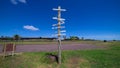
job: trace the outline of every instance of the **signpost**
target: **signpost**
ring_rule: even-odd
[[[64,20],[66,19],[61,18],[61,11],[67,11],[65,9],[61,9],[61,7],[59,5],[57,9],[55,8],[53,8],[54,11],[58,11],[58,16],[57,17],[53,17],[53,19],[55,19],[59,22],[57,24],[53,24],[54,28],[52,29],[57,29],[57,33],[58,41],[58,63],[61,64],[61,35],[65,35],[60,33],[65,32],[67,32],[65,30],[61,31],[61,28],[65,28],[65,26],[61,26],[61,24],[64,24]]]
[[[14,54],[14,52],[16,48],[14,43],[7,43],[9,44],[5,44],[3,50],[4,54],[4,58],[5,57],[7,53],[11,53],[12,57]]]

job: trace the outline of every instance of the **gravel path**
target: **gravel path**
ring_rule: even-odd
[[[57,47],[58,49],[57,45],[51,45],[53,44],[49,45],[17,45],[16,48],[16,52],[33,52],[46,51],[57,51]],[[65,44],[63,45],[62,46],[62,50],[83,50],[96,49],[101,49],[106,47],[93,45],[85,44]],[[2,52],[2,50],[3,46],[1,44],[0,46],[0,52]]]

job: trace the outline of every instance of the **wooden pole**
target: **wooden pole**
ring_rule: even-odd
[[[5,58],[6,54],[6,43],[4,41],[4,48],[3,49],[4,53],[3,58]]]
[[[58,34],[57,32],[58,40],[58,63],[61,64],[61,58],[62,60],[61,55],[61,50],[62,52],[61,47],[61,27],[62,29],[61,25],[61,21],[62,23],[64,19],[61,18],[61,11],[65,11],[65,9],[61,9],[61,7],[59,5],[57,9],[53,9],[53,10],[58,11],[58,16],[52,19],[57,19],[58,23],[57,24],[57,30]]]
[[[59,5],[58,10],[59,8],[58,13],[58,63],[61,64],[61,35],[60,31],[62,31],[60,29],[61,25],[60,21],[61,15],[61,9],[60,11],[61,7]]]
[[[14,56],[15,50],[15,42],[13,42],[13,47],[12,56]]]

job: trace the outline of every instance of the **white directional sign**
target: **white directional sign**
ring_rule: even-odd
[[[56,24],[51,25],[53,26],[52,29],[57,29],[57,34],[55,34],[58,38],[58,63],[61,64],[61,37],[62,35],[67,35],[65,33],[63,34],[63,32],[66,32],[66,30],[61,30],[61,29],[66,27],[64,26],[60,26],[65,23],[64,21],[66,20],[63,18],[61,18],[61,11],[66,11],[66,9],[61,9],[61,7],[59,5],[57,9],[55,8],[53,8],[53,10],[58,11],[58,16],[57,17],[53,17],[53,19],[57,20],[59,22]]]

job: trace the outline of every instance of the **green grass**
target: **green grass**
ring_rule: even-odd
[[[109,47],[108,49],[102,50],[81,50],[67,51],[63,51],[62,54],[62,63],[63,64],[59,65],[55,62],[49,62],[49,60],[46,56],[47,53],[57,54],[57,52],[30,52],[24,53],[21,55],[16,55],[12,57],[12,56],[7,57],[4,59],[3,60],[1,56],[0,59],[0,67],[3,68],[120,68],[120,42],[109,42],[105,43],[100,43],[98,44],[103,44],[102,46],[107,44]]]

